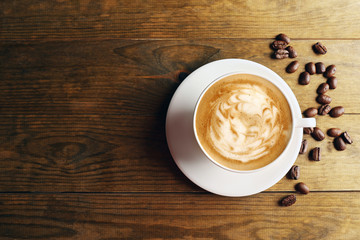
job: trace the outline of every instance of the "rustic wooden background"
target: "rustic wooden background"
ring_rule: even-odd
[[[360,239],[360,120],[360,27],[360,2],[347,0],[311,1],[277,1],[191,0],[183,1],[51,0],[1,0],[0,6],[0,239],[343,239]],[[298,181],[284,179],[268,190],[253,196],[238,198],[221,197],[204,191],[187,179],[175,165],[167,147],[164,127],[167,108],[172,95],[185,75],[206,63],[223,58],[241,58],[256,61],[272,69],[284,78],[296,95],[302,109],[318,105],[315,101],[317,86],[325,79],[318,75],[312,77],[310,86],[297,85],[297,78],[305,63],[323,61],[326,65],[335,64],[337,68],[338,88],[328,92],[333,99],[332,106],[343,105],[346,113],[342,117],[334,119],[327,116],[317,117],[319,127],[324,131],[331,127],[338,127],[349,132],[354,141],[344,152],[334,150],[331,137],[317,143],[308,136],[310,148],[320,146],[323,151],[322,161],[310,162],[306,156],[299,156],[296,163],[301,167],[301,175]],[[284,32],[292,38],[291,44],[298,52],[301,69],[293,74],[287,74],[284,69],[292,59],[276,60],[270,58],[271,52],[269,45],[276,34]],[[295,205],[287,208],[278,206],[278,200],[290,193],[295,193],[294,186],[299,180],[306,183],[312,192],[307,195],[297,194],[298,199]],[[329,48],[325,56],[315,55],[310,47],[319,40]]]

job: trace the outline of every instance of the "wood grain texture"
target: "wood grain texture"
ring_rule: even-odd
[[[48,194],[0,194],[1,205],[0,212],[0,235],[3,240],[25,238],[48,239],[172,239],[278,239],[280,235],[282,239],[357,239],[360,233],[360,192],[328,193],[318,193],[312,192],[307,195],[297,194],[297,202],[291,207],[278,207],[278,201],[288,193],[265,193],[243,198],[229,198],[206,194],[185,195],[171,194],[129,194],[125,195],[111,194],[64,194],[60,195]]]
[[[318,1],[275,1],[269,2],[264,0],[248,1],[236,1],[232,0],[220,1],[205,0],[201,1],[190,0],[181,2],[173,0],[169,1],[123,1],[109,0],[103,1],[75,0],[69,1],[55,0],[42,2],[29,0],[19,1],[6,0],[0,2],[1,33],[0,38],[6,40],[59,39],[118,38],[239,38],[271,38],[279,32],[284,32],[295,38],[360,38],[360,29],[358,28],[360,5],[357,1],[332,0],[325,3]]]
[[[40,114],[96,114],[116,115],[120,114],[153,115],[163,115],[166,111],[170,99],[179,84],[178,76],[181,71],[190,72],[211,61],[226,58],[241,58],[251,60],[263,64],[278,73],[291,87],[298,99],[302,110],[312,106],[319,106],[315,101],[317,86],[326,79],[319,75],[312,75],[310,84],[306,86],[299,86],[298,77],[307,62],[314,62],[323,61],[326,65],[335,64],[337,68],[338,88],[327,93],[334,99],[332,105],[343,105],[348,113],[360,113],[359,97],[360,85],[360,40],[352,40],[344,41],[328,40],[323,42],[328,48],[328,53],[322,57],[314,54],[311,48],[314,40],[299,40],[292,43],[299,55],[300,68],[297,73],[289,74],[284,71],[291,59],[275,60],[270,58],[272,51],[269,47],[271,40],[233,40],[220,39],[214,40],[141,41],[118,40],[98,41],[84,41],[31,43],[21,44],[12,42],[0,45],[0,75],[2,79],[0,83],[1,96],[0,101],[0,110],[5,113],[13,115]]]
[[[149,116],[77,115],[22,115],[24,116],[0,117],[0,160],[1,164],[0,173],[0,191],[39,191],[62,192],[66,191],[85,192],[183,192],[202,191],[184,177],[173,161],[166,143],[164,125],[164,118]],[[308,160],[307,154],[299,156],[296,163],[301,167],[301,175],[300,180],[306,182],[312,190],[333,191],[340,190],[360,190],[360,180],[358,176],[360,169],[360,162],[357,157],[360,150],[360,126],[352,123],[359,121],[359,115],[352,115],[348,114],[336,119],[325,116],[318,116],[318,125],[324,132],[331,127],[338,127],[349,132],[354,141],[353,145],[348,145],[345,151],[339,152],[334,149],[332,142],[332,138],[328,137],[322,142],[317,142],[308,136],[304,136],[309,140],[309,148],[322,147],[322,160],[318,162]],[[288,191],[293,189],[294,181],[285,178],[269,190],[274,191],[284,190]]]

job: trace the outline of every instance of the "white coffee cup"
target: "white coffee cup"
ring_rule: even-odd
[[[279,161],[279,159],[283,157],[284,153],[287,152],[288,148],[295,149],[300,149],[301,141],[294,141],[294,133],[296,129],[307,127],[316,127],[316,122],[315,118],[302,118],[301,113],[295,110],[300,108],[298,103],[294,94],[285,81],[276,74],[270,76],[270,75],[262,73],[255,74],[242,71],[240,72],[231,72],[221,76],[217,78],[206,87],[198,99],[194,110],[193,119],[193,129],[197,143],[203,152],[211,162],[224,169],[228,171],[240,173],[251,173],[256,171],[260,171],[265,169]],[[226,77],[235,74],[247,74],[256,75],[271,82],[274,85],[280,90],[286,99],[288,104],[291,111],[292,123],[291,131],[291,135],[287,145],[283,152],[275,159],[268,164],[262,167],[252,170],[238,170],[230,168],[221,164],[212,158],[205,150],[200,142],[197,131],[196,126],[196,115],[200,102],[204,95],[212,85]],[[293,154],[298,154],[298,152],[294,152]]]

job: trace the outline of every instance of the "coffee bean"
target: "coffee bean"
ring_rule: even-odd
[[[331,106],[327,104],[320,106],[318,110],[318,114],[321,115],[325,115],[329,113],[331,109]]]
[[[342,137],[345,142],[345,143],[350,144],[354,143],[353,142],[348,133],[345,131],[346,132],[342,133],[341,137]]]
[[[303,194],[308,194],[310,191],[309,187],[304,183],[303,182],[299,182],[299,183],[295,185],[295,189],[299,192]]]
[[[317,43],[313,45],[313,49],[315,53],[320,54],[325,54],[327,53],[327,49],[322,43],[318,42]]]
[[[287,175],[289,179],[297,180],[299,178],[300,174],[300,170],[299,166],[295,165],[293,165],[289,171]]]
[[[342,151],[346,149],[346,145],[342,137],[338,136],[340,137],[337,137],[335,138],[333,144],[334,142],[334,146],[336,150],[341,151]]]
[[[276,40],[278,41],[273,41],[271,45],[271,48],[275,50],[281,49],[285,49],[287,45],[288,44],[284,41]]]
[[[281,205],[287,207],[293,205],[296,201],[296,196],[294,194],[290,194],[292,195],[289,195],[283,198],[280,202]]]
[[[316,99],[317,102],[321,104],[327,104],[331,103],[332,100],[331,97],[324,94],[320,94]]]
[[[333,77],[328,78],[327,82],[329,86],[330,89],[335,89],[337,86],[337,78],[335,76],[331,76]]]
[[[331,65],[327,67],[325,72],[324,75],[327,79],[328,78],[334,76],[336,72],[336,67],[335,65]]]
[[[309,156],[310,160],[316,161],[320,161],[321,159],[321,149],[319,147],[315,147],[317,148],[312,149],[309,154]]]
[[[306,134],[311,134],[313,132],[313,128],[311,127],[307,127],[303,128],[303,133]]]
[[[280,33],[282,34],[278,34],[276,37],[277,40],[285,41],[288,45],[290,43],[290,39],[286,34]]]
[[[320,141],[324,140],[325,136],[325,135],[320,128],[316,127],[315,126],[313,133],[311,134],[314,139],[318,141]]]
[[[299,76],[298,82],[300,83],[298,84],[304,85],[308,85],[310,82],[310,74],[307,72],[302,72]]]
[[[290,73],[294,73],[299,67],[299,62],[297,61],[293,61],[287,66],[286,71],[286,72]]]
[[[296,58],[298,55],[296,51],[292,46],[288,46],[287,48],[286,46],[286,49],[289,53],[289,57],[292,58]]]
[[[326,69],[324,63],[320,62],[317,62],[315,65],[316,69],[316,73],[319,74],[320,74],[324,73]]]
[[[303,113],[305,117],[313,117],[317,115],[318,113],[318,109],[317,109],[313,107],[312,108],[308,108],[308,109],[303,112],[305,113]]]
[[[330,116],[335,118],[338,117],[339,117],[344,114],[344,108],[342,106],[338,106],[333,108],[332,108],[330,112],[329,113]]]
[[[299,154],[303,154],[307,152],[308,144],[307,140],[305,138],[302,142],[300,149]]]
[[[316,72],[316,68],[314,63],[312,62],[310,62],[305,65],[305,70],[311,75],[315,74]]]
[[[326,93],[329,89],[329,85],[326,83],[321,83],[317,89],[317,93],[320,94]]]
[[[328,136],[332,137],[336,137],[340,136],[342,132],[341,129],[337,128],[329,128],[327,132]]]
[[[276,50],[274,54],[274,58],[278,59],[282,59],[290,57],[289,56],[289,52],[287,50],[283,49],[279,49],[277,50]]]

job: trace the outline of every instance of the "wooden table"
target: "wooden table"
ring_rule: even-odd
[[[360,121],[359,93],[360,89],[360,2],[351,0],[305,1],[193,1],[120,1],[110,0],[100,1],[78,0],[24,1],[4,0],[0,2],[0,182],[0,239],[360,239]],[[268,190],[252,196],[236,198],[218,196],[202,190],[185,177],[175,164],[168,150],[165,135],[165,117],[170,99],[186,74],[209,62],[226,58],[239,58],[252,60],[265,65],[281,75],[297,96],[302,110],[318,105],[315,101],[317,86],[326,79],[319,75],[312,76],[310,85],[300,86],[296,81],[306,62],[321,62],[337,65],[338,87],[328,93],[333,99],[331,106],[343,105],[346,113],[341,117],[317,116],[318,126],[324,131],[331,127],[338,127],[349,132],[354,141],[344,152],[336,151],[329,136],[319,143],[307,136],[310,148],[321,147],[323,156],[320,162],[310,161],[306,155],[300,155],[295,163],[301,167],[300,180],[283,179]],[[288,75],[284,69],[292,59],[276,60],[270,58],[272,51],[268,46],[280,31],[292,37],[291,44],[299,53],[300,71]],[[292,192],[297,196],[296,204],[287,208],[278,206],[278,200]],[[308,195],[295,194],[294,185],[302,180],[312,189]],[[329,49],[326,55],[316,55],[310,47],[319,40]]]

